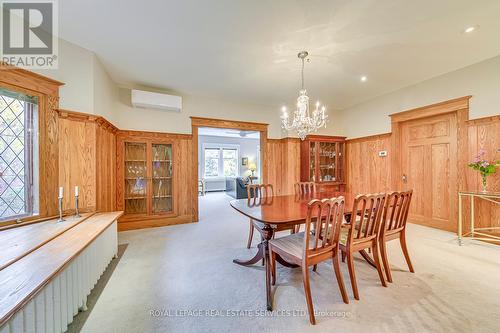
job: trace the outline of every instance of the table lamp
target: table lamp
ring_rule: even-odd
[[[256,171],[257,167],[255,163],[254,162],[250,162],[252,163],[249,163],[248,169],[252,172],[252,177],[254,177],[254,172]]]

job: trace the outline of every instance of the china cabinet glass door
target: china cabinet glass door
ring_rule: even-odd
[[[166,213],[172,211],[172,148],[172,144],[152,144],[152,213],[157,214]]]
[[[125,205],[125,213],[130,214],[143,214],[147,213],[147,166],[146,161],[147,157],[146,150],[147,147],[145,143],[125,142],[125,189],[124,193]]]
[[[309,162],[309,177],[310,181],[314,182],[316,179],[316,142],[312,142],[310,143]]]
[[[337,153],[336,148],[336,143],[332,142],[319,142],[319,161],[318,165],[319,169],[319,182],[331,182],[337,180],[336,167],[336,157]]]
[[[345,147],[345,143],[341,142],[337,144],[337,181],[341,181],[340,182],[344,181],[344,157]]]

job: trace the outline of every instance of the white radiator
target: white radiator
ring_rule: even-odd
[[[117,222],[115,221],[106,229],[78,255],[44,287],[40,290],[36,296],[19,311],[0,329],[0,333],[41,332],[65,332],[80,308],[86,310],[87,297],[112,259],[117,253],[118,242],[117,237]]]

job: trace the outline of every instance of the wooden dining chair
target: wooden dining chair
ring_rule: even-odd
[[[298,182],[294,184],[294,194],[298,197],[307,197],[311,196],[317,192],[316,188],[316,184],[313,182]],[[299,232],[301,227],[301,224],[297,224],[294,228],[294,232]]]
[[[248,184],[247,187],[247,196],[249,204],[255,204],[257,201],[257,199],[264,199],[268,197],[273,197],[274,193],[272,184]],[[251,246],[254,230],[255,228],[252,219],[250,219],[249,224],[249,233],[247,245],[248,250]]]
[[[405,192],[391,192],[387,197],[383,216],[381,224],[381,230],[379,239],[380,251],[385,272],[386,272],[387,281],[392,282],[392,277],[387,255],[386,243],[391,240],[397,239],[399,238],[402,250],[410,272],[414,273],[413,265],[412,265],[406,243],[406,226],[412,195],[412,190]]]
[[[349,224],[343,224],[340,240],[340,248],[342,252],[342,259],[347,258],[347,262],[354,298],[359,301],[359,293],[357,285],[354,264],[353,254],[359,252],[369,261],[369,256],[364,249],[371,249],[373,254],[373,260],[381,282],[385,288],[387,285],[383,275],[379,254],[379,235],[386,194],[373,194],[369,195],[357,195],[354,200],[351,219]]]
[[[301,195],[299,196],[310,195],[316,193],[316,184],[313,182],[298,182],[294,184],[294,189],[295,195]]]
[[[301,266],[303,278],[304,290],[311,324],[316,324],[315,319],[310,287],[309,276],[309,266],[313,266],[323,261],[331,259],[343,301],[347,304],[349,303],[345,287],[340,269],[339,256],[339,240],[344,211],[344,197],[319,200],[315,199],[309,202],[308,206],[305,232],[301,232],[275,239],[269,241],[269,250],[272,278],[272,284],[274,285],[276,281],[276,256],[278,255],[287,261],[294,264]],[[322,232],[317,232],[313,234],[311,230],[322,230]]]

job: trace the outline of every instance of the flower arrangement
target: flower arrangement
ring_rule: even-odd
[[[494,161],[487,161],[485,158],[486,150],[480,149],[477,156],[475,158],[468,166],[474,170],[479,171],[481,175],[482,181],[483,192],[487,192],[487,178],[488,176],[496,173],[496,167],[500,166],[500,160]],[[496,152],[500,152],[500,148],[498,148]]]

